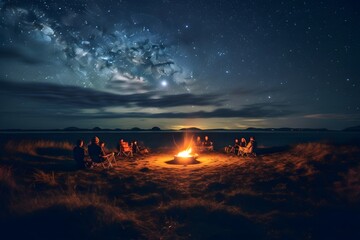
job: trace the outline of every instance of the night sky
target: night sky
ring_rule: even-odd
[[[176,0],[58,1],[54,0],[28,1],[0,1],[0,129],[20,128],[33,129],[62,128],[72,126],[87,128],[98,126],[104,128],[150,128],[156,125],[166,130],[192,126],[203,128],[292,127],[301,127],[339,129],[360,124],[360,1],[269,0],[255,1],[246,0],[238,1]]]

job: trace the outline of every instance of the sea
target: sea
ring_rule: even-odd
[[[37,132],[33,131],[29,132],[0,132],[0,141],[4,143],[10,140],[17,141],[29,141],[44,140],[64,142],[69,142],[75,144],[78,139],[82,139],[88,144],[94,136],[98,136],[100,140],[105,142],[108,149],[116,148],[120,139],[130,142],[135,140],[152,149],[181,148],[188,144],[190,139],[195,139],[199,135],[203,140],[206,135],[213,142],[215,150],[223,149],[224,146],[232,145],[235,138],[244,138],[248,141],[251,136],[255,137],[259,148],[289,146],[301,143],[318,142],[329,142],[335,144],[352,144],[360,143],[360,136],[359,132],[332,131],[198,131],[194,132],[186,131],[99,131],[80,132],[60,131],[50,131],[46,132],[42,131]]]

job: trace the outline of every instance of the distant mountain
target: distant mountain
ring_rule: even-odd
[[[191,128],[182,128],[179,130],[184,131],[202,131],[202,129],[194,127],[189,127]]]
[[[161,129],[160,128],[155,126],[156,127],[154,127],[150,130],[155,131],[161,131]]]
[[[80,128],[76,127],[67,127],[62,130],[67,131],[77,131],[82,130]]]
[[[328,129],[324,128],[254,128],[253,127],[245,129],[245,131],[317,131],[315,132],[329,131]]]
[[[352,126],[354,127],[349,127],[342,130],[343,131],[360,131],[360,126]]]

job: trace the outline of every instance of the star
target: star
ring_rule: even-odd
[[[161,80],[161,84],[164,88],[165,87],[168,85],[167,81],[163,80],[162,82]]]

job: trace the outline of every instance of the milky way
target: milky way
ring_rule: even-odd
[[[147,21],[147,16],[133,15],[128,23],[120,22],[116,23],[106,22],[106,14],[94,6],[90,6],[80,13],[74,13],[69,11],[59,20],[53,18],[47,13],[32,5],[28,7],[9,6],[2,9],[2,25],[3,29],[12,29],[8,36],[3,36],[4,41],[8,40],[9,45],[20,45],[26,42],[27,47],[33,47],[33,49],[24,49],[24,51],[47,51],[41,55],[45,58],[46,54],[52,57],[53,64],[63,64],[70,68],[78,76],[65,84],[73,84],[85,87],[115,87],[129,92],[146,90],[160,87],[162,81],[181,85],[189,91],[187,84],[194,81],[191,70],[177,63],[178,53],[181,47],[169,45],[166,36],[162,36],[158,33],[154,33],[152,28],[158,26]],[[105,18],[97,22],[96,16],[101,16]],[[62,76],[58,75],[56,81],[61,81]],[[33,52],[24,53],[25,54],[37,55]]]

